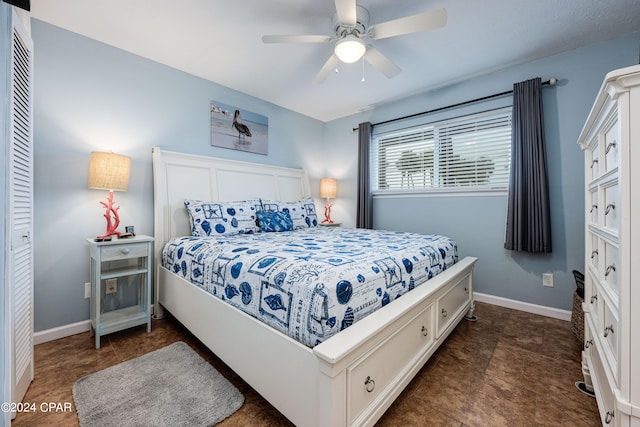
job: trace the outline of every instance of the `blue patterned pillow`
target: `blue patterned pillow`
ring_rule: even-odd
[[[269,211],[288,212],[292,220],[294,230],[304,228],[314,227],[318,226],[318,219],[313,198],[310,197],[297,202],[284,202],[268,200],[262,200],[262,209],[265,211]]]
[[[232,202],[208,202],[196,200],[185,200],[184,204],[188,211],[191,222],[191,234],[198,237],[216,235],[238,233],[249,233],[258,232],[256,212],[261,209],[260,200],[251,200]]]
[[[292,220],[290,216],[289,212],[265,211],[258,211],[257,215],[259,227],[262,232],[274,232],[291,231],[294,229]]]

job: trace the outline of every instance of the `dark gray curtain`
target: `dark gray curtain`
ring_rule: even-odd
[[[369,229],[372,228],[372,204],[370,188],[370,173],[369,154],[372,130],[372,126],[370,122],[359,123],[358,156],[358,189],[356,219],[356,227]]]
[[[541,78],[515,83],[513,92],[512,153],[505,243],[504,247],[509,250],[543,253],[552,252],[551,237],[551,228],[547,170],[541,90]]]

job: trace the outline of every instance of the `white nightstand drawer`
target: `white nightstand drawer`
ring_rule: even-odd
[[[101,254],[102,261],[108,261],[132,258],[135,258],[148,255],[149,243],[133,243],[131,244],[121,244],[103,247]]]

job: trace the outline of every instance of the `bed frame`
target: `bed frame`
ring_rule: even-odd
[[[185,199],[233,201],[260,197],[279,200],[297,200],[310,195],[308,176],[303,170],[163,151],[153,147],[155,226],[155,317],[162,317],[165,308],[270,403],[297,426],[324,426],[373,425],[382,415],[462,318],[473,313],[472,273],[476,258],[466,257],[434,278],[313,348],[309,348],[209,294],[160,266],[163,245],[172,238],[190,234],[189,221],[183,203]]]

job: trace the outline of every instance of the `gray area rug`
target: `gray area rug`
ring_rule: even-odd
[[[73,386],[73,396],[78,414],[80,425],[84,427],[98,426],[210,426],[221,421],[240,408],[244,401],[243,395],[225,378],[186,344],[182,342],[177,342],[161,349],[111,367],[79,379]]]

